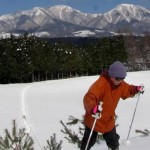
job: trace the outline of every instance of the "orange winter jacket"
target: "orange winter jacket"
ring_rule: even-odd
[[[84,97],[84,106],[85,110],[84,123],[87,127],[92,128],[93,123],[95,118],[92,115],[92,111],[93,107],[100,104],[100,102],[103,102],[101,116],[101,118],[97,120],[94,130],[95,131],[102,133],[105,133],[110,131],[114,128],[115,124],[115,110],[119,101],[120,98],[125,99],[133,96],[137,93],[136,88],[136,86],[130,85],[128,84],[124,81],[121,82],[118,86],[114,85],[107,73],[105,73],[101,75],[98,80],[93,83]]]

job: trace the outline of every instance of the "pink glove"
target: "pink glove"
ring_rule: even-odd
[[[102,108],[103,102],[100,102],[100,104],[95,106],[94,107],[92,111],[92,112],[95,116],[96,113],[100,113],[102,110]]]
[[[136,88],[138,92],[143,94],[145,90],[144,89],[144,85],[143,84],[139,86],[136,87],[138,88]]]
[[[93,114],[95,114],[99,112],[100,112],[98,108],[98,105],[94,106],[94,107],[92,111]]]

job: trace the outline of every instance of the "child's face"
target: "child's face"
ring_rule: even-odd
[[[114,85],[118,85],[124,80],[120,78],[111,77],[111,79],[114,84]]]

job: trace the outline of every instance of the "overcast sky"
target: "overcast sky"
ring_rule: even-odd
[[[0,15],[12,13],[17,11],[28,10],[33,8],[34,7],[45,7],[45,8],[56,5],[60,5],[61,4],[71,6],[72,8],[80,10],[81,12],[90,13],[104,13],[112,9],[118,5],[119,4],[125,3],[139,5],[143,6],[149,9],[150,9],[150,0],[0,0]]]

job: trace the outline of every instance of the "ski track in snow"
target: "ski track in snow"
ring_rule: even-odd
[[[28,123],[32,121],[30,121],[31,119],[31,117],[29,112],[27,108],[26,96],[27,92],[29,89],[29,88],[33,87],[35,83],[33,84],[31,84],[27,86],[22,90],[21,99],[21,108],[23,120],[25,126],[26,132],[27,133],[31,133],[32,134],[34,138],[37,143],[38,147],[42,150],[42,147],[40,143],[34,133],[32,129],[33,127],[34,126],[30,123]]]
[[[30,116],[27,109],[26,100],[26,93],[28,90],[32,85],[29,85],[25,87],[22,92],[21,103],[21,107],[23,120],[25,127],[27,133],[30,133],[31,129],[31,125],[29,124],[28,120],[30,117]]]

